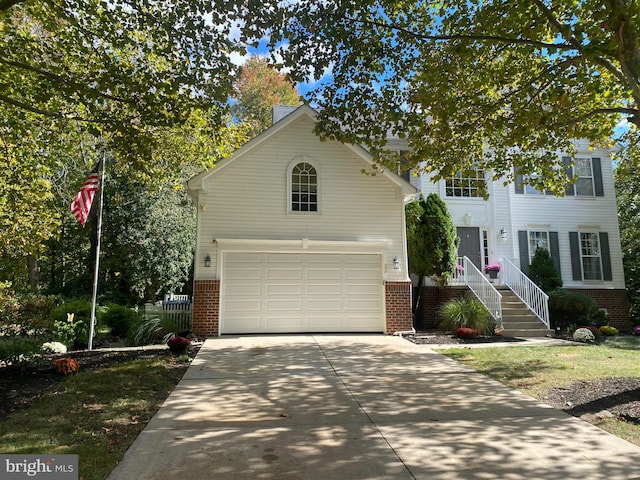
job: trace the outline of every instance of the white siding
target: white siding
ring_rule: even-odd
[[[587,142],[576,142],[578,150],[577,157],[601,158],[604,196],[599,197],[536,195],[515,194],[514,183],[504,187],[500,178],[489,185],[490,197],[488,201],[471,198],[445,198],[444,180],[435,184],[425,177],[421,183],[425,196],[434,191],[440,194],[447,204],[453,220],[457,226],[471,226],[488,229],[489,234],[490,262],[498,262],[505,257],[511,259],[516,265],[520,265],[518,242],[518,230],[533,230],[558,232],[562,276],[565,287],[604,288],[624,288],[624,277],[617,210],[611,159],[609,152],[603,149],[589,150]],[[569,243],[569,232],[584,230],[608,232],[613,281],[572,281],[571,258]],[[503,227],[507,233],[507,240],[502,240],[499,233]],[[472,214],[465,219],[467,213]]]
[[[361,173],[368,165],[350,149],[336,142],[321,142],[313,133],[313,119],[302,116],[263,142],[243,153],[206,180],[199,197],[199,211],[196,270],[196,279],[212,279],[221,278],[217,262],[219,255],[214,239],[239,239],[337,241],[365,242],[370,241],[389,241],[383,253],[387,279],[405,279],[407,274],[405,264],[399,273],[393,272],[392,263],[395,256],[404,261],[403,198],[397,186],[380,174],[373,176]],[[287,170],[293,160],[304,160],[316,166],[320,180],[320,213],[288,213]],[[208,253],[212,260],[212,268],[203,268],[204,258]]]

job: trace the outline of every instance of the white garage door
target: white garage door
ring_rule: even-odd
[[[383,302],[384,296],[380,255],[364,254],[305,254],[228,252],[224,254],[221,299],[221,333],[350,332],[383,332]]]

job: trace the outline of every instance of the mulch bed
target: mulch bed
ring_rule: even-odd
[[[518,338],[498,335],[482,336],[471,339],[464,339],[458,338],[452,335],[436,331],[417,331],[415,335],[409,335],[402,337],[416,344],[438,345],[443,344],[462,344],[495,343],[505,343],[524,342],[525,340]]]
[[[36,399],[49,390],[64,378],[63,374],[58,373],[52,364],[53,360],[64,357],[72,358],[80,362],[80,371],[95,370],[138,359],[143,360],[151,360],[171,357],[171,353],[167,347],[160,349],[138,349],[122,351],[113,351],[96,349],[91,351],[72,351],[65,354],[53,355],[44,355],[36,362],[25,362],[15,365],[0,367],[0,418],[27,407]],[[191,346],[189,353],[191,357],[195,354],[198,348]]]

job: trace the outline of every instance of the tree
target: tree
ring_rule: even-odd
[[[446,285],[457,264],[457,249],[459,242],[456,230],[444,201],[435,193],[430,193],[424,205],[424,211],[425,237],[424,241],[428,248],[424,253],[427,268],[426,274],[433,277],[437,284]]]
[[[548,293],[557,288],[562,287],[563,282],[556,269],[552,258],[548,250],[544,248],[537,248],[537,249],[531,262],[528,277],[545,292]]]
[[[251,127],[251,137],[260,133],[270,126],[272,122],[272,106],[277,105],[292,105],[296,106],[300,104],[300,96],[294,84],[285,76],[270,66],[266,58],[255,56],[250,58],[242,68],[239,77],[235,83],[235,90],[236,102],[230,111],[238,121],[248,123]]]
[[[615,181],[623,260],[626,287],[629,300],[632,306],[631,311],[631,316],[637,324],[640,317],[640,237],[638,233],[640,229],[640,184],[637,180],[638,169],[640,165],[637,161],[629,160],[619,164],[615,171]]]
[[[477,166],[492,172],[496,178],[513,179],[514,166],[523,174],[540,174],[529,182],[562,192],[568,180],[557,151],[574,152],[571,139],[582,138],[601,143],[610,143],[616,125],[624,118],[630,127],[625,137],[631,146],[637,143],[640,118],[640,6],[636,2],[583,0],[532,0],[523,2],[464,0],[445,2],[402,2],[383,0],[363,0],[352,2],[304,0],[284,3],[273,0],[255,15],[270,16],[270,44],[275,47],[285,41],[288,47],[279,51],[295,80],[316,79],[326,71],[332,76],[308,98],[320,106],[318,132],[327,137],[370,146],[371,150],[383,152],[388,132],[407,138],[411,151],[404,166],[425,169],[446,177]],[[265,31],[260,26],[246,31],[246,36],[260,38]],[[398,157],[380,154],[380,163],[396,163]]]
[[[406,205],[405,209],[406,217],[406,225],[407,248],[410,272],[418,276],[418,291],[422,287],[425,277],[433,277],[437,283],[446,285],[456,265],[458,240],[457,233],[445,204],[437,194],[433,193],[425,199],[421,198]],[[414,298],[414,311],[418,304],[419,298]]]

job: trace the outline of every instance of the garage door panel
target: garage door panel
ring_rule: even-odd
[[[303,327],[302,320],[300,315],[290,316],[276,315],[272,316],[268,315],[264,317],[265,320],[264,329],[274,331],[295,331]]]
[[[327,284],[322,283],[318,284],[308,284],[305,292],[309,295],[330,295],[332,296],[341,295],[343,289],[343,285],[339,283]]]
[[[270,281],[273,280],[302,280],[302,271],[298,268],[285,269],[279,268],[272,268],[266,267],[266,274],[265,278]]]
[[[317,268],[309,268],[307,271],[306,279],[310,281],[314,281],[318,280],[323,281],[329,280],[340,281],[342,277],[341,271],[338,269],[327,269]]]
[[[261,302],[255,299],[251,300],[252,299],[240,298],[239,299],[233,298],[227,298],[225,301],[225,312],[233,313],[236,312],[261,312]]]
[[[373,269],[359,269],[351,268],[346,271],[346,280],[365,280],[370,282],[373,281],[377,281],[380,277],[380,271]]]
[[[224,295],[228,297],[233,296],[251,296],[260,295],[262,290],[261,284],[240,283],[232,283],[228,282],[230,283],[225,283],[223,290]]]
[[[295,284],[287,283],[280,284],[266,284],[266,293],[268,296],[273,295],[301,295],[302,291],[302,285],[299,283]]]
[[[237,269],[226,271],[226,280],[237,281],[253,281],[262,280],[262,270],[259,268],[235,268]]]
[[[221,333],[266,333],[383,331],[383,307],[384,293],[380,255],[331,254],[307,253],[300,254],[274,253],[247,254],[236,252],[224,252],[223,257],[223,267],[221,309]]]

